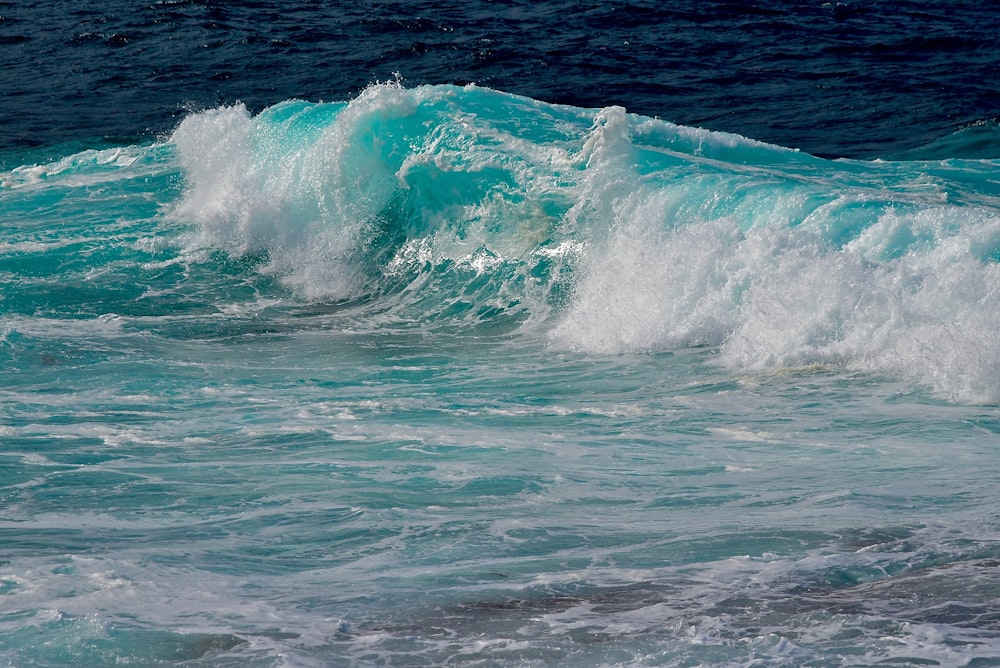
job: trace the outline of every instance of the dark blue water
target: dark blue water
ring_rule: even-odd
[[[253,111],[292,97],[316,101],[348,99],[370,83],[400,76],[406,85],[471,82],[543,100],[595,109],[616,103],[635,113],[742,135],[824,156],[886,157],[917,150],[974,123],[988,124],[963,149],[977,157],[995,157],[1000,95],[998,82],[1000,9],[974,0],[927,3],[914,1],[636,2],[583,2],[574,0],[473,2],[216,2],[209,0],[164,0],[143,2],[0,2],[0,148],[41,146],[102,136],[112,140],[168,132],[187,111],[243,100]]]

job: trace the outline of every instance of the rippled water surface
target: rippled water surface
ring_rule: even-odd
[[[0,190],[0,665],[351,666],[355,665],[1000,666],[1000,527],[997,522],[1000,431],[1000,149],[996,121],[997,12],[961,3],[516,3],[222,3],[183,0],[132,4],[1,3]]]

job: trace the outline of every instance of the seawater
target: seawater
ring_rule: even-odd
[[[626,112],[555,105],[482,87],[384,83],[338,104],[288,100],[254,113],[238,104],[192,113],[160,140],[76,151],[52,160],[23,163],[0,173],[0,661],[7,665],[335,666],[340,665],[1000,665],[1000,457],[1000,185],[997,160],[954,157],[923,161],[836,160]]]

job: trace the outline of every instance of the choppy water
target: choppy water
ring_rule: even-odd
[[[186,30],[221,30],[219,52],[241,64],[227,84],[258,98],[289,84],[281,72],[253,66],[272,48],[234,35],[275,31],[298,45],[287,25],[356,25],[377,9],[309,6],[271,20],[208,3],[176,2],[143,6],[128,21],[107,8],[73,20],[105,25],[103,42],[136,59],[77,126],[52,124],[87,100],[14,122],[5,144],[0,184],[0,661],[8,665],[336,666],[341,665],[898,665],[1000,666],[1000,411],[1000,162],[995,123],[983,112],[940,133],[950,111],[892,139],[851,135],[863,112],[839,124],[834,104],[814,123],[772,126],[811,141],[840,126],[815,153],[846,146],[855,159],[831,159],[734,134],[682,125],[615,105],[630,81],[643,105],[666,92],[614,73],[622,88],[601,90],[491,63],[482,78],[492,85],[502,74],[551,92],[563,86],[608,104],[558,104],[481,85],[381,83],[336,98],[314,88],[258,106],[229,100],[178,116],[170,85],[131,107],[121,102],[149,57]],[[845,26],[875,12],[911,29],[975,28],[960,48],[943,37],[920,66],[894,61],[861,76],[864,92],[896,67],[955,91],[969,72],[941,75],[998,22],[995,15],[849,4],[807,6],[800,14],[715,8],[701,17],[747,39],[747,23],[804,34],[819,13]],[[693,10],[513,3],[498,9],[570,38],[579,25],[648,36],[692,31]],[[497,10],[394,8],[399,34],[411,37],[456,21],[451,44],[470,38]],[[27,9],[7,5],[5,54],[39,43],[72,49],[26,24]],[[433,45],[402,59],[421,77],[462,81],[465,70],[426,57]],[[782,101],[770,97],[760,108],[732,107],[751,127]],[[181,83],[196,72],[183,48],[171,66]],[[358,58],[391,60],[382,42],[361,40],[373,49]],[[982,41],[968,71],[997,59]],[[362,68],[339,62],[337,77],[367,77]],[[39,84],[18,78],[19,108]],[[857,160],[878,145],[894,160]],[[763,89],[732,82],[735,100]],[[175,33],[142,21],[166,15]],[[124,140],[109,128],[131,114]],[[337,41],[311,33],[321,54]],[[895,114],[910,114],[903,85]],[[551,56],[550,70],[577,62]],[[53,92],[80,85],[58,77]],[[118,64],[83,65],[108,74]]]

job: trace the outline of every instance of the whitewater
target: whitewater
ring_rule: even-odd
[[[943,142],[941,158],[917,160],[833,160],[735,135],[680,125],[613,106],[594,110],[548,103],[483,87],[372,85],[347,102],[287,100],[253,114],[241,103],[193,112],[157,141],[64,151],[57,159],[19,161],[0,172],[0,661],[10,665],[328,666],[333,665],[997,665],[1000,661],[1000,534],[997,522],[1000,426],[1000,160],[960,157],[966,129]]]

